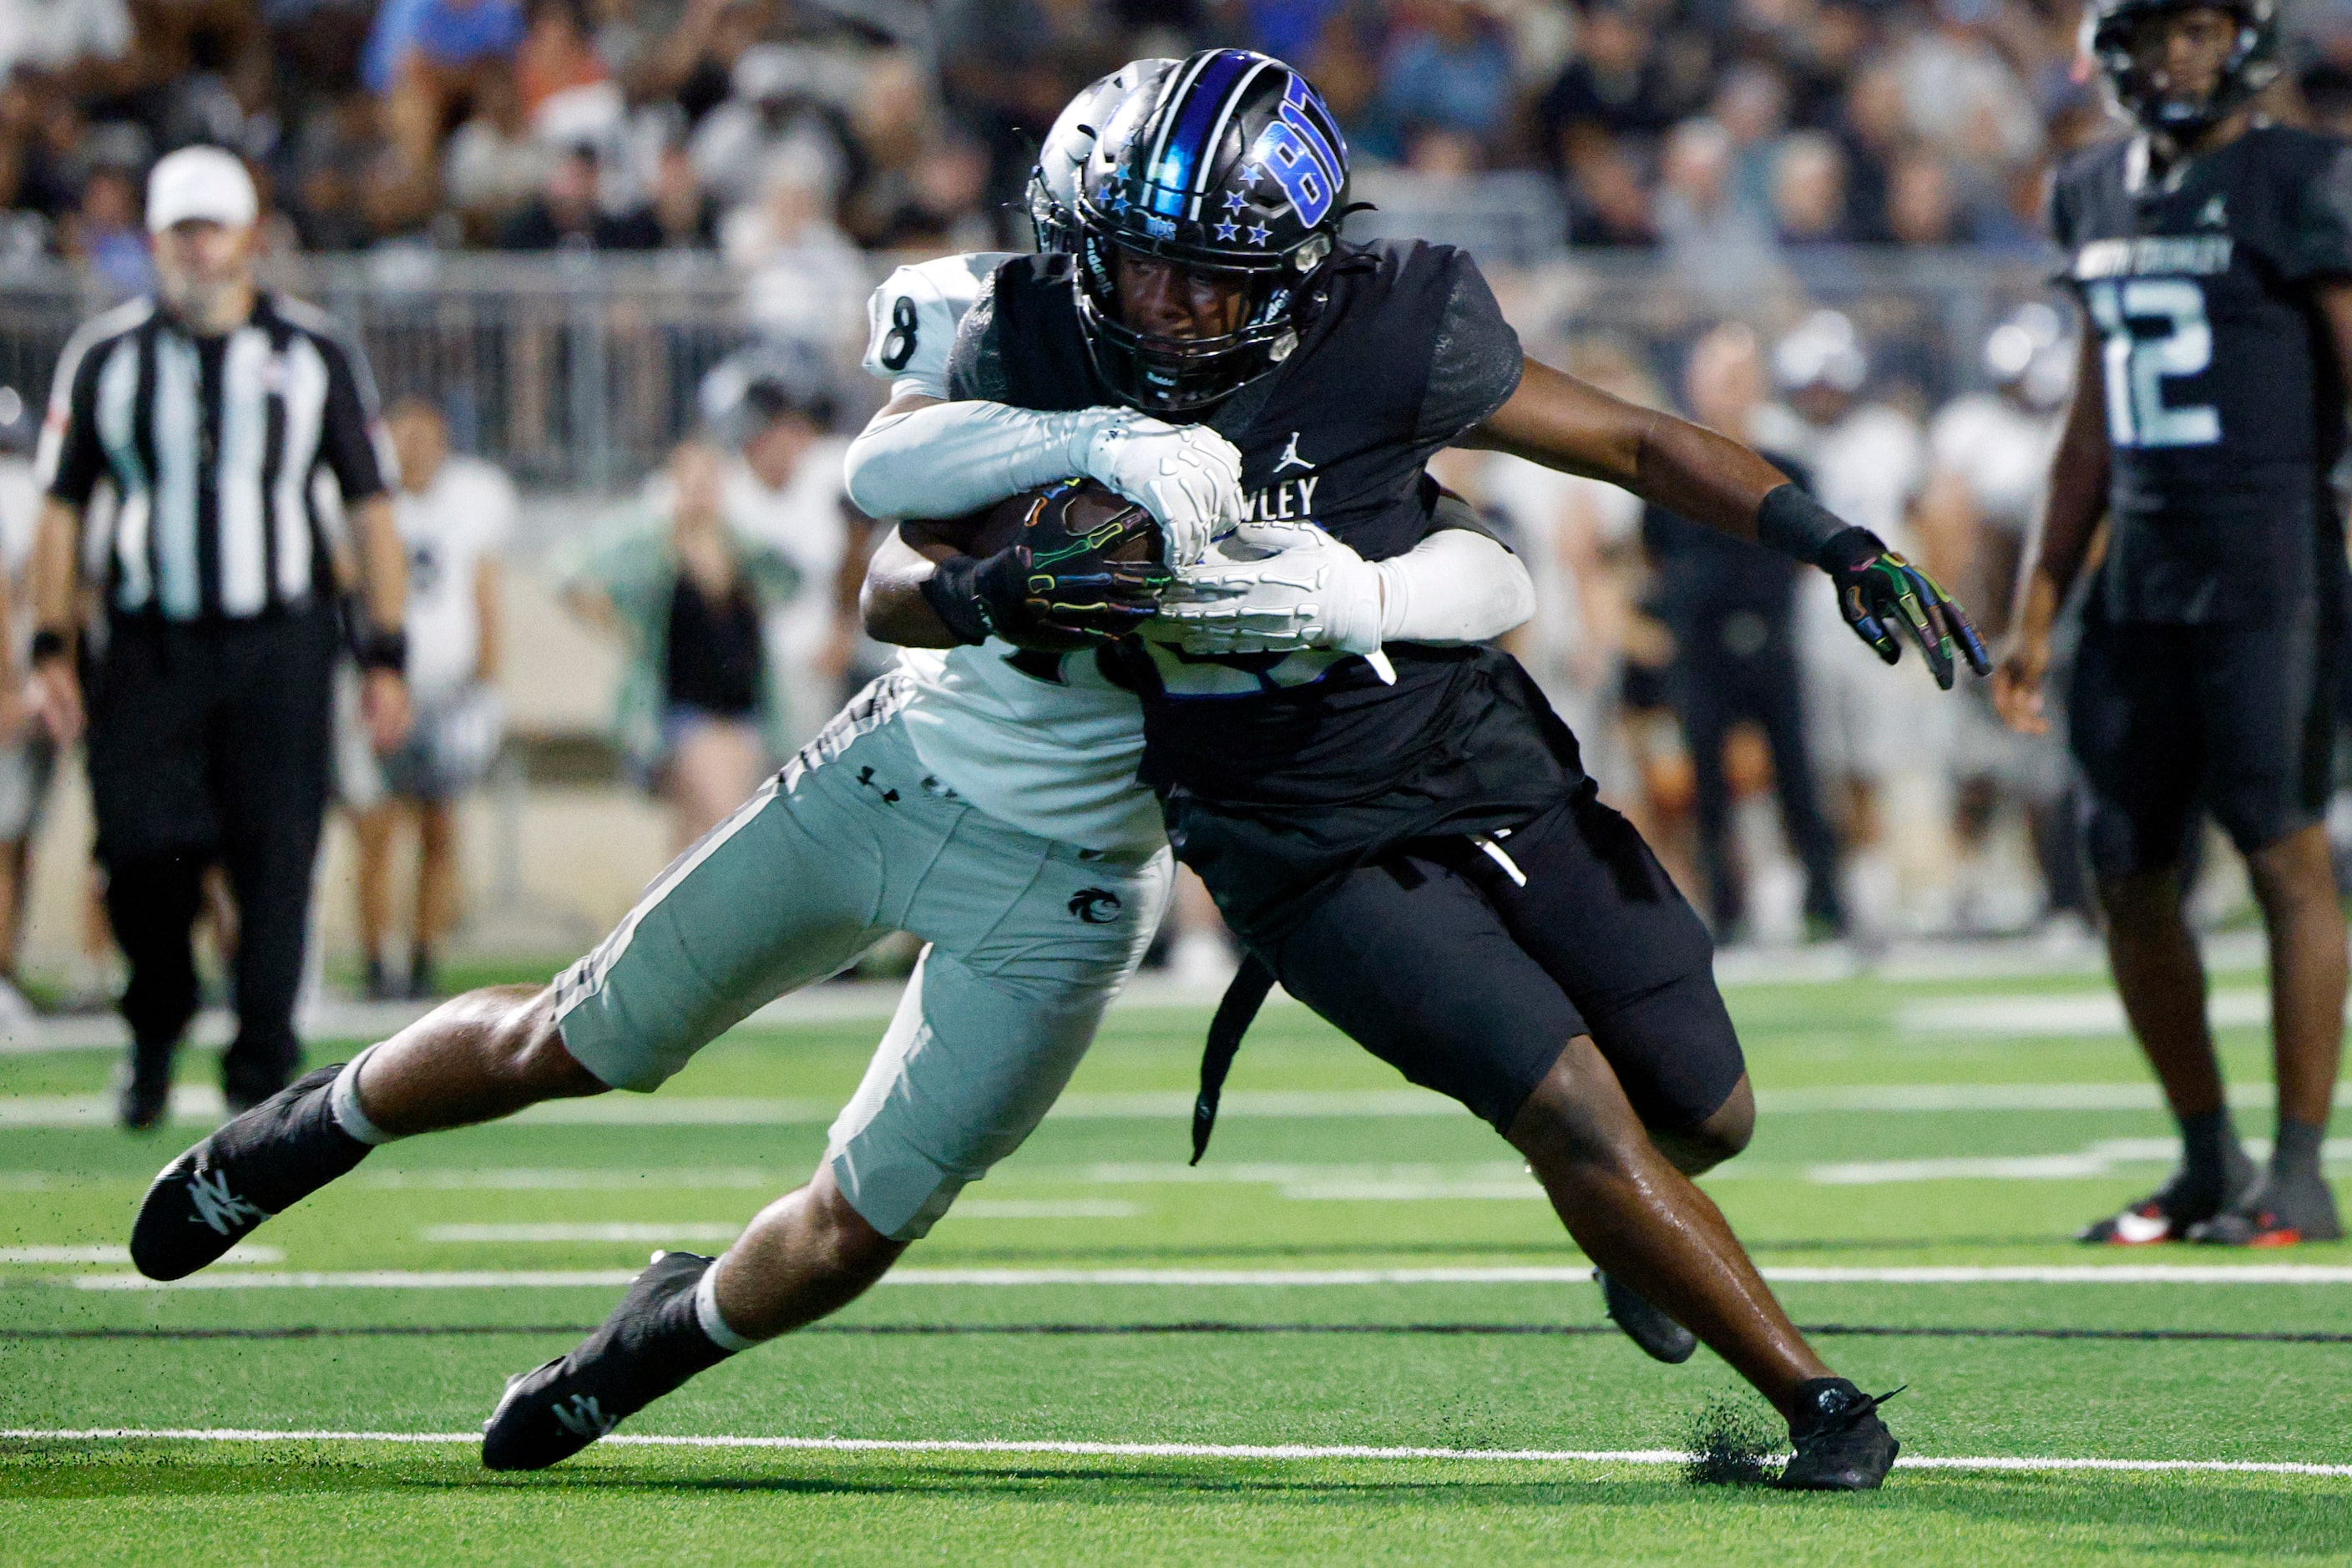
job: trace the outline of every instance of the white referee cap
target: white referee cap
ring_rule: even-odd
[[[219,147],[197,145],[183,148],[168,154],[154,165],[148,181],[146,220],[150,233],[161,234],[181,221],[209,220],[237,229],[253,224],[259,209],[256,189],[244,163],[234,154]]]

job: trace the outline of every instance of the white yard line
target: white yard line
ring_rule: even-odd
[[[1689,1462],[1689,1454],[1667,1449],[1616,1450],[1477,1449],[1425,1447],[1281,1444],[1252,1445],[1032,1440],[939,1439],[649,1435],[620,1434],[602,1439],[606,1447],[624,1447],[866,1453],[1051,1455],[1153,1458],[1224,1458],[1274,1460],[1418,1460],[1677,1466]],[[1912,1456],[1896,1459],[1897,1468],[1997,1471],[2200,1472],[2352,1478],[2352,1465],[2294,1461],[2131,1459],[2065,1457],[1967,1457]],[[480,1443],[480,1434],[213,1428],[0,1428],[0,1440],[68,1442],[131,1440],[237,1444],[280,1442],[373,1443],[470,1447]]]
[[[1841,1085],[1759,1090],[1759,1108],[1766,1114],[2158,1110],[2162,1102],[2152,1082],[2108,1083]],[[778,1097],[674,1097],[618,1094],[536,1105],[511,1119],[511,1124],[583,1126],[827,1126],[835,1120],[839,1105],[829,1099]],[[1458,1102],[1427,1090],[1406,1089],[1355,1090],[1234,1090],[1225,1095],[1220,1116],[1228,1120],[1461,1118],[1469,1114]],[[1076,1092],[1065,1095],[1049,1114],[1055,1121],[1190,1121],[1192,1096],[1190,1090]],[[107,1095],[0,1095],[0,1129],[111,1126],[114,1101]],[[183,1121],[215,1122],[225,1114],[218,1089],[189,1085],[173,1090],[173,1116]],[[2271,1085],[2256,1083],[2233,1087],[2230,1102],[2240,1109],[2263,1109],[2274,1102]],[[2336,1104],[2352,1107],[2352,1083],[2337,1089]]]
[[[0,1247],[0,1264],[103,1264],[128,1265],[131,1260],[127,1246],[94,1244],[90,1245],[22,1245]],[[218,1262],[232,1265],[276,1264],[285,1261],[282,1248],[265,1245],[241,1244],[231,1247]]]
[[[1396,1285],[1546,1285],[1587,1283],[1591,1266],[1580,1265],[1322,1269],[906,1268],[883,1276],[883,1285],[992,1288],[1097,1286],[1155,1289],[1231,1288],[1319,1288]],[[2326,1286],[2352,1284],[2352,1265],[2277,1264],[2111,1264],[2037,1266],[1769,1267],[1762,1271],[1767,1280],[1786,1284],[1974,1285],[1980,1284]],[[89,1274],[71,1277],[74,1288],[98,1291],[301,1289],[611,1288],[627,1284],[635,1269],[279,1271],[197,1276],[163,1283],[134,1274]]]

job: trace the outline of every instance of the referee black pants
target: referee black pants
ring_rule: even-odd
[[[332,676],[337,643],[332,615],[318,607],[239,621],[186,624],[118,617],[90,700],[89,765],[110,921],[130,970],[121,1006],[144,1072],[163,1069],[199,1003],[191,938],[207,868],[225,868],[240,918],[233,968],[237,1033],[223,1061],[224,1088],[233,1101],[254,1102],[289,1081],[300,1063],[292,1015],[301,973],[313,868],[328,793]]]

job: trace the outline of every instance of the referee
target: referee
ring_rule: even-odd
[[[232,1114],[270,1097],[297,1073],[301,1050],[293,1027],[314,861],[328,791],[331,676],[338,647],[336,557],[318,499],[322,468],[341,488],[361,582],[351,637],[365,672],[364,710],[373,743],[387,750],[405,733],[404,557],[375,442],[373,387],[358,353],[315,308],[258,290],[254,279],[256,190],[242,163],[220,148],[190,147],[158,162],[147,190],[159,290],[84,323],[58,363],[37,466],[46,496],[32,565],[34,702],[60,742],[81,734],[86,714],[76,658],[81,519],[101,480],[116,493],[102,589],[107,627],[87,704],[88,759],[110,921],[130,969],[121,1009],[134,1038],[119,1114],[131,1130],[152,1128],[165,1113],[174,1050],[199,1002],[190,938],[207,868],[225,867],[240,917],[234,965],[237,1033],[223,1060],[224,1091]]]

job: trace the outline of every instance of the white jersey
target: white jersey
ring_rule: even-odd
[[[5,573],[10,611],[9,624],[19,669],[27,664],[34,621],[26,591],[27,573],[43,494],[31,461],[22,458],[0,458],[0,573]]]
[[[915,683],[901,719],[920,759],[943,783],[988,816],[1040,837],[1092,849],[1136,851],[1155,848],[1164,838],[1158,801],[1136,778],[1143,748],[1142,712],[1134,695],[1106,679],[1092,654],[1035,655],[992,638],[981,646],[902,650],[898,661]],[[864,363],[868,373],[892,381],[893,396],[911,393],[943,399],[948,356],[959,324],[991,272],[1006,256],[980,254],[947,258],[896,269],[875,292],[868,305],[871,333]]]
[[[1958,399],[1936,415],[1927,439],[1935,468],[1963,481],[1987,525],[2021,534],[2030,527],[2041,505],[2061,426],[2057,414],[2037,415],[1999,394],[1976,394]]]
[[[424,490],[398,489],[393,506],[407,552],[409,594],[405,619],[409,647],[408,682],[420,703],[431,704],[451,698],[474,679],[481,646],[476,580],[480,561],[504,551],[511,531],[517,500],[510,480],[494,466],[472,458],[450,457]]]

